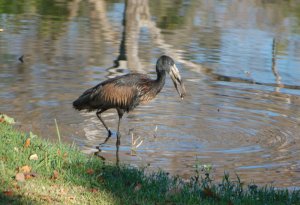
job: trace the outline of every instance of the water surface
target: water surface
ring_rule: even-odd
[[[193,0],[189,1],[149,1],[145,0],[134,2],[90,0],[86,1],[16,1],[0,0],[0,50],[0,111],[16,118],[18,125],[22,130],[35,132],[46,138],[56,140],[54,118],[57,120],[65,142],[75,142],[84,152],[91,153],[99,143],[103,142],[107,135],[106,131],[94,114],[74,111],[71,104],[84,90],[108,78],[131,72],[140,72],[155,77],[155,61],[161,54],[168,54],[175,59],[184,79],[188,94],[184,101],[180,100],[169,78],[162,92],[149,104],[138,108],[124,117],[121,127],[122,136],[119,156],[121,163],[128,163],[138,166],[147,166],[150,171],[160,169],[189,178],[194,174],[196,163],[214,165],[213,175],[217,180],[226,171],[239,174],[242,180],[259,184],[270,183],[278,187],[300,187],[300,39],[300,1],[295,0],[282,2],[257,0],[243,1],[232,0],[218,1]],[[115,161],[115,135],[101,149],[100,155],[110,161]],[[117,125],[117,113],[112,109],[103,115],[108,125],[115,131]],[[144,139],[135,156],[131,155],[131,135],[135,138],[139,136]],[[24,62],[17,60],[22,54]]]

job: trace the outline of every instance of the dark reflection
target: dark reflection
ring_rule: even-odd
[[[24,63],[23,57],[25,56],[23,55],[19,57],[18,60],[22,63]]]
[[[124,13],[122,22],[123,28],[120,46],[119,50],[119,54],[117,58],[114,62],[113,68],[118,68],[123,65],[123,70],[127,68],[136,71],[141,71],[142,67],[139,57],[139,40],[141,28],[144,26],[142,22],[144,20],[149,20],[150,18],[149,10],[148,5],[148,0],[130,1],[126,0],[125,2]]]
[[[122,36],[120,45],[118,58],[114,61],[114,64],[112,68],[116,68],[120,67],[120,61],[127,61],[126,48],[126,28],[125,30],[126,24],[126,10],[127,6],[128,2],[127,4],[128,1],[125,1],[125,9],[124,11],[122,23],[123,27]],[[108,70],[111,69],[110,67]]]
[[[276,67],[276,40],[274,37],[272,47],[272,71],[276,79],[276,85],[277,83],[276,91],[279,92],[281,87],[287,87],[286,85],[282,85],[281,80],[281,78],[278,71]],[[300,87],[299,85],[298,88],[293,88],[289,87],[287,88],[294,89],[299,89]]]
[[[296,85],[280,84],[280,77],[277,71],[276,72],[276,68],[272,67],[272,72],[273,70],[275,77],[276,75],[277,82],[275,83],[268,83],[258,82],[254,80],[243,78],[234,77],[222,75],[221,74],[211,73],[208,75],[213,79],[211,80],[219,81],[234,82],[239,83],[243,83],[261,85],[268,86],[278,88],[284,88],[291,89],[300,90],[300,85]],[[280,91],[278,90],[277,90],[278,92]]]

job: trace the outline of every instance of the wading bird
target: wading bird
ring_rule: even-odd
[[[117,132],[117,145],[120,145],[120,135],[119,130],[120,126],[120,122],[124,113],[131,111],[140,104],[145,104],[154,98],[162,89],[165,83],[166,72],[167,74],[168,72],[180,97],[183,98],[185,94],[185,88],[178,70],[172,58],[164,55],[157,60],[156,68],[157,78],[155,79],[150,79],[147,75],[135,73],[132,73],[110,79],[109,79],[85,91],[78,99],[73,102],[73,107],[78,110],[96,111],[96,114],[99,119],[108,132],[108,139],[112,133],[101,117],[101,113],[109,109],[115,108],[117,110],[119,118]]]

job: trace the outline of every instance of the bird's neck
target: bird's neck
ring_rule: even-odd
[[[159,93],[160,91],[163,87],[165,83],[166,73],[165,71],[159,71],[161,72],[157,72],[157,79],[155,81],[156,88]]]

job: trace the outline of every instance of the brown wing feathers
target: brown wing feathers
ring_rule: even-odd
[[[158,91],[152,89],[153,81],[144,75],[136,74],[130,74],[132,75],[127,75],[113,79],[109,79],[86,91],[73,103],[74,108],[79,110],[86,109],[89,111],[100,109],[120,108],[126,110],[127,112],[131,110],[141,103],[144,104],[154,98]]]
[[[121,86],[113,84],[106,84],[101,87],[101,90],[99,94],[99,99],[104,104],[109,105],[113,107],[120,107],[125,109],[130,106],[135,99],[134,99],[137,95],[137,90],[133,87],[125,86]]]

